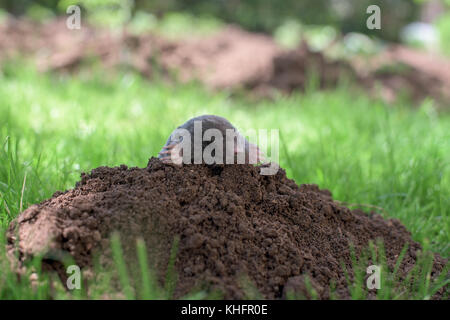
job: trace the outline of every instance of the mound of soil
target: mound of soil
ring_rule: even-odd
[[[257,88],[269,88],[274,88],[279,89],[285,92],[289,92],[301,88],[305,88],[308,82],[308,76],[312,75],[317,76],[318,84],[320,88],[326,88],[335,87],[338,83],[339,79],[344,76],[348,76],[355,80],[357,76],[351,65],[342,60],[338,61],[332,61],[326,58],[323,53],[311,51],[307,43],[304,40],[297,49],[285,51],[278,54],[272,60],[273,67],[268,82],[263,78],[259,78],[257,83],[253,84]]]
[[[305,274],[321,299],[329,298],[329,286],[332,280],[336,285],[336,292],[341,299],[350,297],[341,263],[352,273],[350,242],[358,254],[371,241],[379,238],[384,241],[388,265],[392,268],[406,242],[409,247],[399,271],[403,277],[414,265],[420,245],[412,240],[409,232],[396,220],[385,220],[375,213],[367,214],[357,210],[353,211],[334,202],[329,191],[320,189],[315,185],[298,185],[287,177],[281,168],[275,176],[259,175],[260,168],[250,165],[187,165],[180,167],[165,165],[155,158],[150,158],[147,168],[100,167],[82,176],[74,189],[55,193],[51,199],[30,207],[11,223],[8,232],[8,252],[13,256],[18,249],[19,267],[29,258],[44,251],[46,268],[57,270],[61,276],[66,275],[57,259],[64,252],[70,254],[79,266],[85,269],[92,267],[92,258],[95,252],[102,254],[100,260],[105,265],[111,264],[109,237],[113,231],[119,232],[127,261],[133,261],[136,250],[136,237],[144,238],[149,255],[161,281],[166,270],[173,241],[178,236],[179,242],[175,265],[178,277],[174,295],[180,297],[196,289],[219,290],[227,298],[243,298],[249,288],[244,284],[249,282],[266,298],[283,298],[289,290],[308,297]],[[445,262],[439,255],[435,255],[432,278],[442,270]]]
[[[420,102],[430,96],[438,102],[444,102],[440,107],[447,107],[450,100],[450,60],[437,54],[420,50],[409,48],[405,46],[398,45],[391,46],[379,55],[369,59],[355,59],[352,64],[357,73],[362,85],[367,88],[374,94],[381,96],[386,101],[391,102],[395,101],[398,96],[407,95],[415,101]]]

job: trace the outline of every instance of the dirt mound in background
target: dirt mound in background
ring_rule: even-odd
[[[363,60],[355,59],[352,64],[357,73],[362,85],[367,88],[373,93],[380,95],[385,101],[392,102],[400,95],[408,95],[415,101],[421,102],[428,97],[435,99],[439,102],[444,102],[443,107],[447,107],[450,100],[450,60],[442,56],[433,53],[406,47],[406,46],[397,45],[390,47],[380,54],[367,60]]]
[[[257,83],[253,84],[255,88],[275,88],[283,91],[288,92],[301,88],[305,88],[309,81],[308,77],[312,75],[317,76],[318,84],[320,88],[326,88],[335,87],[338,83],[339,79],[344,76],[349,76],[353,78],[358,77],[350,65],[344,61],[332,61],[328,59],[320,52],[314,52],[310,50],[306,42],[302,42],[301,46],[297,49],[282,52],[273,58],[272,62],[273,66],[273,70],[267,82],[264,78],[259,78]]]
[[[65,19],[56,20],[41,24],[25,20],[8,19],[5,24],[0,24],[0,60],[4,60],[20,54],[33,56],[41,70],[73,70],[85,61],[96,59],[105,67],[125,66],[136,70],[147,77],[151,77],[156,73],[182,81],[199,80],[211,88],[242,87],[249,82],[267,80],[271,73],[271,61],[281,51],[270,37],[247,32],[237,27],[230,26],[216,33],[203,37],[193,36],[175,40],[170,40],[156,34],[149,33],[137,35],[125,31],[116,33],[86,25],[79,30],[69,30],[65,25]]]
[[[187,81],[198,80],[211,89],[249,89],[258,96],[271,97],[275,88],[287,93],[297,89],[304,89],[311,71],[316,73],[321,88],[335,87],[340,77],[344,76],[356,79],[358,84],[375,96],[383,98],[390,103],[404,93],[408,94],[416,101],[420,102],[427,97],[431,97],[440,102],[450,101],[449,59],[402,47],[395,47],[374,58],[367,59],[337,60],[333,61],[327,58],[323,52],[312,52],[304,41],[296,50],[282,50],[270,36],[247,32],[235,26],[229,26],[213,34],[201,37],[191,36],[180,39],[167,39],[160,35],[151,33],[136,35],[130,33],[125,29],[121,32],[114,32],[86,25],[79,30],[68,30],[64,19],[54,20],[42,24],[10,18],[0,25],[0,61],[19,55],[32,56],[41,70],[74,71],[88,61],[97,61],[107,68],[126,67],[137,71],[148,78],[158,75],[170,80]],[[407,70],[400,72],[395,70],[398,64],[405,65]]]
[[[162,164],[157,158],[151,158],[147,168],[103,167],[95,169],[89,174],[84,174],[74,189],[61,193],[55,193],[52,198],[27,209],[12,222],[8,231],[8,251],[13,256],[17,245],[19,266],[27,259],[44,250],[47,269],[57,269],[62,277],[66,274],[57,261],[62,252],[69,253],[80,267],[90,269],[95,251],[103,254],[100,260],[104,265],[111,264],[109,236],[114,229],[120,233],[123,249],[128,261],[132,261],[136,251],[136,237],[145,239],[149,256],[162,280],[174,238],[179,235],[179,245],[175,265],[178,276],[175,297],[180,297],[196,289],[220,290],[226,298],[243,298],[247,289],[241,279],[248,279],[266,299],[285,297],[288,289],[307,297],[305,274],[310,280],[311,285],[322,299],[328,298],[330,281],[336,282],[336,293],[342,298],[350,297],[341,263],[345,264],[352,275],[349,242],[358,253],[367,246],[369,240],[382,239],[385,244],[388,265],[392,268],[406,242],[410,246],[400,267],[400,275],[404,276],[414,265],[420,245],[412,241],[410,234],[397,220],[385,220],[377,214],[366,214],[357,210],[353,211],[334,202],[329,191],[319,189],[314,185],[297,186],[293,180],[288,179],[281,168],[275,176],[259,175],[259,168],[251,165],[187,165],[180,167]],[[432,278],[442,270],[445,262],[440,256],[435,255]]]

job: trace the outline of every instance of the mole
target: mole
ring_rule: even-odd
[[[166,143],[161,150],[158,157],[162,162],[177,165],[194,163],[199,164],[203,163],[210,164],[252,164],[263,163],[265,159],[264,155],[257,145],[249,142],[238,131],[228,120],[222,117],[214,115],[203,115],[190,119],[175,129],[168,138]]]

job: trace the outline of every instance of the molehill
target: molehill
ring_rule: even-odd
[[[198,289],[221,292],[224,298],[244,298],[248,290],[246,283],[250,283],[264,298],[284,298],[289,291],[308,298],[312,287],[320,299],[330,298],[330,283],[334,282],[336,296],[346,299],[350,296],[342,264],[353,274],[350,244],[357,254],[367,247],[369,240],[381,239],[384,243],[388,267],[392,269],[404,245],[409,245],[399,271],[402,278],[415,264],[420,245],[412,240],[410,234],[400,222],[394,219],[385,220],[378,214],[349,209],[333,201],[330,191],[320,189],[315,185],[299,185],[287,178],[284,170],[280,169],[275,176],[260,176],[258,167],[250,165],[186,165],[179,167],[163,164],[159,159],[151,158],[146,168],[100,167],[87,174],[83,174],[73,190],[55,193],[52,198],[30,207],[18,216],[9,226],[7,251],[12,255],[18,251],[17,268],[21,268],[27,259],[43,251],[45,268],[56,270],[63,278],[65,273],[58,259],[62,252],[70,254],[78,265],[84,269],[92,268],[92,258],[98,253],[102,264],[111,263],[109,238],[113,231],[119,232],[126,261],[132,261],[136,254],[136,237],[145,241],[149,257],[159,279],[163,280],[174,238],[179,238],[175,267],[178,278],[174,293],[175,299]],[[446,261],[436,254],[431,276],[434,277],[443,270]],[[442,289],[433,298],[441,298]]]

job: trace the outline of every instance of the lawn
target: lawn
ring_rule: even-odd
[[[197,84],[169,85],[158,81],[150,82],[133,73],[126,72],[114,74],[95,72],[91,75],[80,74],[76,76],[39,74],[30,66],[9,65],[0,75],[0,233],[4,231],[12,219],[22,210],[49,197],[56,191],[72,188],[82,172],[100,166],[123,165],[145,167],[150,156],[155,156],[173,129],[194,115],[217,114],[227,118],[240,129],[279,129],[281,138],[279,163],[298,184],[314,183],[331,191],[335,199],[370,210],[374,210],[387,217],[399,219],[411,232],[414,240],[447,258],[450,254],[449,242],[450,184],[450,113],[436,113],[430,100],[415,109],[405,100],[391,105],[352,90],[344,84],[331,91],[318,91],[312,83],[304,93],[296,93],[289,97],[278,96],[273,100],[256,101],[224,92],[214,93],[206,91]],[[8,288],[0,269],[0,297],[15,296],[1,291]]]

